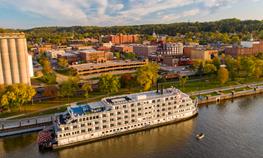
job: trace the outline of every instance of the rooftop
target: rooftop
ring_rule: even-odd
[[[116,66],[121,65],[119,66],[124,65],[137,64],[141,64],[146,62],[140,61],[107,61],[103,63],[88,63],[76,65],[74,65],[70,66],[79,70],[84,69],[94,68],[103,67]]]
[[[122,95],[111,97],[103,98],[101,101],[89,103],[82,103],[71,106],[67,108],[68,111],[70,115],[77,116],[85,115],[85,114],[89,113],[93,113],[107,111],[111,110],[111,108],[113,105],[124,104],[130,102],[134,102],[147,100],[154,99],[162,98],[170,95],[177,94],[184,95],[182,96],[187,97],[187,95],[183,93],[182,94],[180,90],[174,88],[170,88],[166,89],[163,89],[163,92],[161,92],[161,89],[157,94],[156,91],[150,91],[138,93],[130,94],[126,95]]]
[[[167,89],[163,89],[163,93],[162,94],[160,89],[158,93],[155,91],[150,91],[138,93],[131,94],[118,96],[105,98],[102,100],[105,100],[108,104],[112,105],[125,103],[132,102],[140,101],[144,100],[155,99],[166,96],[167,95],[175,94],[180,93],[180,90],[173,88],[169,88]]]

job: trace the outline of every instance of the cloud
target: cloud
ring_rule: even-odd
[[[65,25],[69,26],[76,25],[115,25],[134,24],[151,23],[176,22],[173,20],[191,17],[201,14],[210,14],[222,8],[244,0],[42,0],[0,0],[0,6],[6,6],[13,7],[21,12],[47,18],[54,22],[54,25]],[[257,0],[252,0],[256,2]]]

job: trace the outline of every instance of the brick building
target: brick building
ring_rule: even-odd
[[[133,48],[133,52],[137,55],[139,56],[148,58],[150,55],[156,53],[157,49],[157,46],[153,45],[134,45]]]
[[[199,49],[195,49],[191,51],[190,59],[191,58],[193,60],[197,59],[204,60],[212,60],[213,58],[218,56],[218,50],[213,50]]]
[[[255,55],[261,52],[263,52],[263,41],[258,42],[254,42],[253,41],[249,42],[241,42],[241,45],[239,46],[234,46],[225,48],[225,53],[226,55],[230,55],[234,57],[241,56],[246,56]]]
[[[124,44],[133,43],[137,43],[139,39],[139,36],[135,34],[136,35],[127,35],[119,34],[117,35],[113,35],[105,36],[105,38],[106,42],[110,42],[114,44]]]
[[[123,45],[118,45],[112,46],[112,51],[119,52],[129,53],[133,53],[133,46],[132,45],[128,45],[122,44]]]
[[[111,60],[113,57],[113,53],[111,52],[102,51],[90,50],[83,50],[79,52],[81,60],[85,62],[95,62],[100,63],[108,61],[106,60]]]

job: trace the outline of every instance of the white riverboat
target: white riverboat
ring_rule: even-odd
[[[186,94],[175,88],[169,88],[155,91],[150,91],[104,98],[100,101],[91,103],[84,103],[73,105],[68,107],[66,112],[59,115],[53,125],[52,138],[45,140],[44,132],[40,132],[39,146],[41,149],[49,147],[56,148],[65,147],[82,143],[94,141],[119,135],[155,127],[184,120],[193,117],[198,113],[197,102],[193,100]]]

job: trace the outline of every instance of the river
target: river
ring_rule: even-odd
[[[192,119],[182,122],[153,129],[113,138],[79,146],[72,147],[67,149],[62,149],[57,151],[39,152],[36,143],[37,133],[27,134],[0,139],[0,157],[3,158],[232,158],[236,157],[241,158],[256,158],[263,157],[263,95],[252,96],[236,99],[233,101],[228,101],[217,104],[204,105],[199,108],[199,115]],[[195,135],[200,132],[205,133],[205,138],[199,141],[195,139]]]

